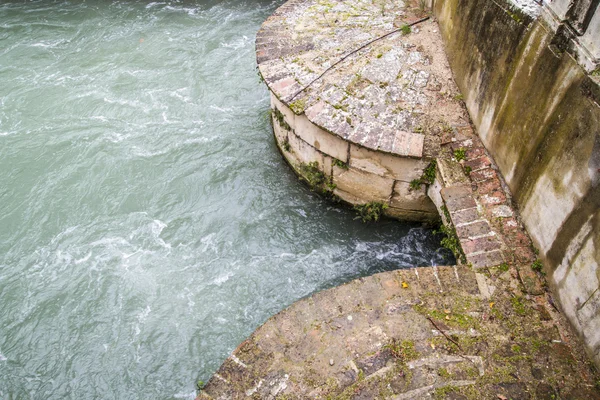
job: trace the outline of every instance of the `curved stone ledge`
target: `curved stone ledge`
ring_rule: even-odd
[[[391,154],[372,150],[356,145],[326,131],[310,122],[304,114],[296,115],[273,95],[272,100],[272,109],[281,114],[273,116],[273,127],[277,143],[284,157],[300,176],[304,175],[301,166],[316,162],[328,183],[323,188],[349,204],[361,204],[376,202],[388,205],[384,213],[389,216],[407,220],[435,222],[439,220],[437,209],[426,193],[424,184],[418,189],[410,189],[410,182],[420,178],[428,164],[429,160],[395,156]]]

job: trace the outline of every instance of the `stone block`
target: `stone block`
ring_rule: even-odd
[[[465,162],[464,165],[471,168],[472,171],[476,171],[491,167],[491,162],[489,158],[487,156],[483,156]]]
[[[468,149],[466,153],[466,158],[470,160],[470,159],[474,159],[485,155],[485,151],[483,147],[473,147],[475,148]]]
[[[477,183],[496,178],[497,180],[497,175],[496,171],[490,168],[482,170],[471,172],[470,174],[470,178]]]
[[[483,220],[464,225],[460,225],[456,226],[456,231],[460,239],[464,239],[473,238],[488,234],[492,231],[488,222]]]
[[[299,161],[303,163],[317,162],[322,170],[324,164],[323,155],[307,143],[305,142],[296,135],[294,133],[290,133],[288,136],[291,150]]]
[[[299,90],[301,89],[294,78],[290,77],[282,79],[277,81],[270,85],[270,89],[280,98],[285,100],[285,98],[291,96]]]
[[[511,247],[531,246],[531,240],[525,232],[521,230],[516,230],[506,235],[506,240]]]
[[[333,135],[310,122],[306,115],[297,115],[295,118],[295,126],[294,126],[296,134],[312,146],[322,152],[330,156],[338,159],[346,163],[348,162],[348,149],[349,143],[337,136]]]
[[[398,131],[395,133],[395,137],[392,149],[393,153],[403,156],[422,157],[423,153],[424,135],[415,133],[411,133],[402,131]]]
[[[526,292],[531,295],[539,295],[544,293],[544,288],[540,279],[535,272],[531,269],[530,265],[523,265],[517,267],[517,269],[521,283],[522,283]]]
[[[480,197],[480,202],[487,205],[498,205],[502,204],[506,202],[506,198],[505,194],[501,191],[497,191],[489,194],[485,194]]]
[[[450,213],[453,224],[456,225],[464,224],[473,222],[481,218],[477,209],[478,208],[470,208],[468,209],[464,209],[456,211]]]
[[[326,155],[323,155],[323,171],[328,177],[332,176],[333,168],[333,158]]]
[[[333,192],[340,200],[351,205],[358,204],[364,204],[365,202],[363,198],[350,193],[340,189],[338,188],[334,189]]]
[[[426,211],[410,210],[402,208],[390,207],[384,211],[384,215],[401,220],[405,221],[426,222],[436,224],[440,222],[440,218],[439,214],[431,212]]]
[[[488,194],[501,190],[501,185],[500,181],[497,176],[493,178],[483,181],[478,182],[477,185],[477,192],[480,194]]]
[[[431,199],[427,195],[423,186],[418,190],[410,190],[410,184],[406,182],[397,181],[395,185],[390,203],[390,207],[407,210],[417,211],[421,211],[434,214],[437,216],[437,210]]]
[[[352,144],[350,147],[350,166],[366,172],[393,179],[409,182],[415,179],[419,179],[428,163],[424,160],[395,156],[391,154],[384,153],[371,150]]]
[[[443,185],[448,187],[453,186],[466,186],[470,184],[469,180],[465,174],[460,163],[440,158],[437,161],[437,168],[439,172],[440,178],[442,181]]]
[[[339,190],[340,190],[362,200],[358,203],[364,203],[372,201],[377,201],[387,203],[392,194],[393,180],[376,175],[364,172],[351,167],[347,169],[344,169],[334,166],[333,171],[333,180]]]
[[[504,263],[503,253],[499,250],[492,250],[494,251],[480,253],[476,254],[469,254],[466,256],[467,262],[471,264],[475,268],[492,267],[497,266]]]
[[[472,195],[471,187],[467,186],[453,186],[451,187],[446,187],[441,190],[441,194],[448,209],[451,213],[455,211],[460,210],[476,207],[476,203]]]
[[[461,245],[463,250],[466,255],[482,251],[489,251],[496,250],[501,248],[501,243],[493,236],[465,240],[461,241]]]

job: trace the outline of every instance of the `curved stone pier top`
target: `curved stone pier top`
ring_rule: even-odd
[[[355,0],[290,0],[264,22],[257,36],[257,60],[260,72],[272,93],[296,114],[304,113],[310,122],[343,139],[366,148],[407,157],[437,157],[445,130],[468,125],[468,117],[461,106],[459,95],[444,53],[442,40],[436,23],[431,19],[420,22],[427,14],[417,6],[418,2]],[[384,39],[374,40],[388,34]]]
[[[528,298],[513,278],[514,271],[494,270],[485,276],[476,274],[467,267],[431,267],[381,273],[326,290],[299,301],[268,320],[234,351],[205,386],[197,399],[411,399],[599,399],[594,387],[594,379],[587,366],[573,356],[568,337],[556,322],[554,309],[539,299]]]

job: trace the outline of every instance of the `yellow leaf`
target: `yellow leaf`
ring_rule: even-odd
[[[448,309],[444,309],[444,313],[446,314],[450,314],[451,311]]]
[[[490,302],[489,305],[490,309],[491,308],[493,307],[495,303],[494,302]]]
[[[408,288],[409,286],[406,282],[402,282],[402,288]]]

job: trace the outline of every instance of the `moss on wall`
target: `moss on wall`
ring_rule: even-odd
[[[521,210],[523,219],[547,266],[553,271],[552,281],[567,315],[582,334],[596,360],[600,365],[600,332],[586,335],[586,327],[600,322],[599,313],[582,315],[581,309],[600,288],[600,146],[600,109],[598,102],[600,87],[567,53],[557,53],[548,48],[554,36],[541,22],[516,13],[506,0],[436,0],[435,10],[446,45],[449,61],[468,109],[483,141],[499,166]]]

